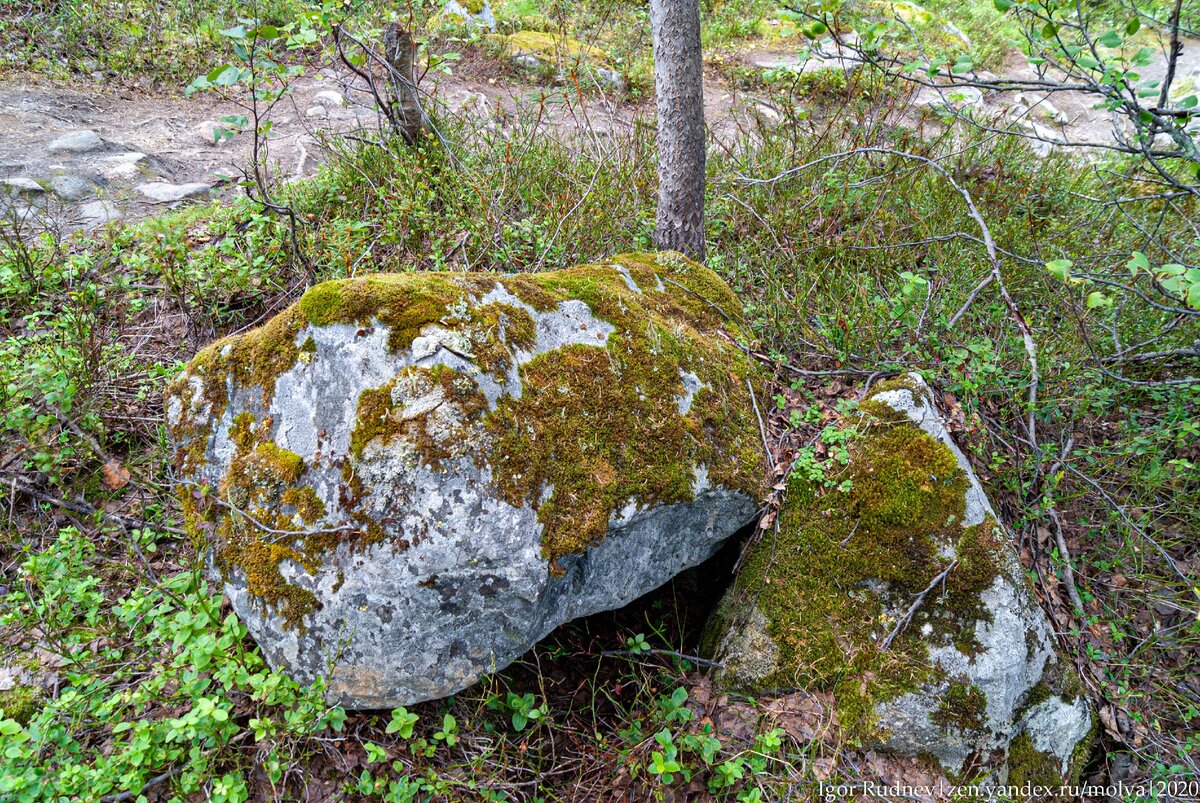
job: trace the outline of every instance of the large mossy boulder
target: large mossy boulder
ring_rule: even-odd
[[[330,699],[349,707],[386,707],[450,695],[514,660],[562,622],[626,604],[703,560],[752,517],[761,495],[764,458],[748,386],[758,382],[754,366],[733,341],[742,334],[740,304],[716,274],[676,254],[618,256],[607,262],[534,275],[422,273],[376,275],[318,285],[262,328],[222,340],[202,350],[167,391],[166,410],[189,531],[210,557],[211,568],[272,665],[286,667],[301,681],[327,677]]]
[[[705,635],[705,649],[723,665],[714,678],[723,689],[759,696],[802,689],[832,692],[844,734],[859,743],[934,759],[953,777],[963,779],[1022,780],[1054,787],[1076,776],[1092,742],[1093,713],[1074,668],[1057,654],[1052,628],[974,473],[946,431],[928,388],[916,374],[882,384],[834,429],[827,442],[845,445],[847,461],[791,478],[777,536],[767,531],[748,553],[736,581],[719,604]]]

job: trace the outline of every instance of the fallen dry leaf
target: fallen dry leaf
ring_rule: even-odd
[[[104,486],[109,490],[115,491],[125,487],[129,482],[131,475],[130,471],[115,461],[106,463],[102,469],[102,481]]]

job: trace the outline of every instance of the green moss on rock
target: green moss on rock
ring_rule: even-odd
[[[991,551],[1000,547],[991,539],[991,524],[962,528],[968,480],[950,449],[903,416],[876,415],[868,408],[865,415],[847,417],[840,426],[859,429],[860,436],[850,442],[851,462],[835,480],[850,479],[849,491],[825,490],[796,476],[790,481],[777,538],[766,538],[747,556],[733,593],[751,594],[779,651],[778,670],[767,678],[744,672],[734,659],[721,682],[752,693],[797,687],[829,690],[837,697],[841,722],[854,737],[877,739],[876,705],[937,680],[938,671],[928,660],[928,643],[953,636],[965,642],[973,638],[975,621],[987,616],[978,597],[994,581],[998,567]],[[948,725],[963,728],[980,727],[983,707],[978,690],[952,688],[960,699],[943,713]],[[957,559],[944,578],[942,594],[922,605],[886,650],[881,647],[912,600]]]
[[[240,409],[225,435],[236,451],[212,498],[191,491],[181,494],[189,530],[200,543],[212,544],[221,571],[244,571],[247,591],[296,626],[318,602],[311,593],[286,582],[279,568],[287,560],[310,572],[320,563],[322,553],[342,543],[356,548],[388,538],[387,529],[364,513],[369,490],[355,471],[373,444],[411,455],[412,464],[438,471],[464,456],[491,469],[498,493],[509,503],[534,507],[544,528],[543,552],[554,572],[563,556],[581,552],[605,536],[610,519],[625,507],[691,501],[697,475],[706,473],[708,482],[762,497],[765,467],[748,385],[761,384],[756,367],[730,340],[742,336],[741,304],[717,275],[677,254],[628,254],[600,263],[536,275],[420,274],[377,275],[319,284],[265,327],[220,341],[202,351],[168,392],[191,410],[196,401],[208,405],[208,425],[184,420],[172,433],[184,453],[177,463],[186,477],[203,463],[211,425],[230,405],[230,389],[262,388],[262,404]],[[337,511],[330,511],[309,483],[305,460],[272,442],[273,421],[262,416],[281,373],[319,358],[319,341],[305,328],[334,326],[387,327],[389,350],[399,353],[437,328],[440,347],[473,364],[471,372],[442,365],[403,368],[391,381],[360,393],[347,454],[313,458],[339,460],[343,482]],[[593,345],[571,345],[536,354],[538,331],[534,317],[577,299],[613,329]],[[506,390],[491,407],[476,378],[481,371]],[[344,528],[319,528],[328,516],[352,522]]]
[[[1012,742],[1009,749],[1009,771],[1006,785],[1014,787],[1039,786],[1056,789],[1064,783],[1057,758],[1052,754],[1038,751],[1027,733],[1021,733]]]
[[[965,732],[982,730],[986,723],[986,698],[980,689],[972,684],[953,680],[940,701],[938,709],[930,716],[931,721],[944,728],[953,728]]]
[[[762,492],[763,458],[746,382],[755,370],[736,350],[703,332],[728,322],[735,332],[742,321],[735,297],[714,273],[674,255],[621,255],[606,263],[504,281],[508,289],[535,309],[548,309],[565,298],[585,301],[595,316],[615,327],[603,349],[578,344],[539,355],[521,368],[522,396],[502,399],[486,423],[494,442],[490,458],[502,496],[513,505],[532,504],[545,528],[542,551],[554,569],[563,556],[581,552],[604,536],[611,516],[630,502],[640,506],[692,501],[696,468],[704,465],[711,483],[739,489],[757,498]],[[685,413],[681,409],[683,371],[695,375],[699,384]],[[626,271],[639,290],[629,287],[617,266]],[[543,501],[544,489],[554,489]]]
[[[413,445],[422,464],[440,470],[444,460],[465,456],[474,439],[470,436],[478,419],[488,406],[486,398],[471,378],[445,365],[436,365],[430,368],[407,367],[394,380],[377,389],[366,389],[360,396],[355,427],[351,434],[350,455],[360,459],[367,444],[374,443],[385,445],[399,437]]]
[[[3,711],[3,718],[14,720],[22,726],[26,726],[37,712],[41,703],[41,692],[35,687],[19,684],[0,692],[0,711]]]
[[[596,66],[605,67],[609,66],[609,59],[606,53],[602,50],[561,34],[529,30],[522,30],[507,36],[496,35],[495,39],[499,42],[504,53],[509,56],[529,55],[549,64],[561,62],[586,62]]]

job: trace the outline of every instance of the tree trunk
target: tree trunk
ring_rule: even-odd
[[[420,104],[417,88],[418,77],[416,71],[416,45],[409,30],[402,28],[395,23],[389,23],[383,30],[384,56],[388,65],[388,82],[391,96],[387,115],[391,123],[409,145],[415,145],[421,132],[429,122]]]
[[[705,257],[704,206],[706,157],[703,106],[703,77],[698,0],[650,0],[650,12],[652,28],[657,117],[657,136],[659,189],[655,241],[658,249],[679,251],[701,262]]]

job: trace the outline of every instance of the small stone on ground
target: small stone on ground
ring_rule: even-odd
[[[89,130],[79,130],[62,135],[51,142],[47,147],[48,152],[53,154],[60,153],[85,153],[97,150],[103,146],[103,141],[96,132]]]
[[[135,189],[150,200],[162,203],[177,201],[207,193],[211,188],[207,183],[191,183],[176,185],[164,182],[154,182],[137,185]]]

